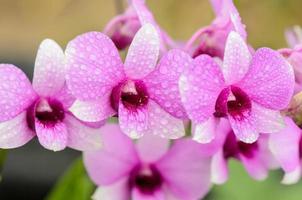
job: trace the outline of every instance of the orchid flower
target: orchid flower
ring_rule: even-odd
[[[294,75],[293,70],[289,63],[277,52],[268,48],[260,48],[252,56],[247,45],[238,33],[232,31],[227,39],[223,62],[221,66],[207,55],[201,55],[194,59],[194,64],[185,69],[179,83],[181,98],[188,115],[194,125],[194,132],[195,138],[201,138],[199,141],[204,143],[209,142],[215,137],[216,128],[220,118],[227,118],[231,125],[233,131],[237,138],[246,143],[254,143],[258,138],[259,133],[274,133],[280,131],[284,126],[283,118],[280,113],[281,110],[287,107],[293,94],[294,84]]]
[[[128,137],[122,133],[118,125],[108,124],[102,127],[104,146],[101,150],[97,151],[84,152],[84,163],[90,177],[98,187],[92,198],[95,200],[111,200],[115,199],[122,200],[128,200],[132,199],[137,200],[165,199],[184,200],[197,200],[201,198],[207,193],[210,188],[210,158],[202,155],[202,149],[199,144],[189,139],[178,139],[169,149],[169,140],[151,135],[146,135],[138,140],[136,144]]]
[[[146,133],[158,135],[170,138],[178,138],[184,136],[184,128],[183,121],[187,116],[181,102],[178,87],[178,80],[180,75],[184,68],[188,67],[192,61],[190,56],[180,50],[171,50],[164,55],[157,66],[160,40],[156,30],[151,24],[146,24],[136,34],[129,48],[124,65],[122,62],[118,52],[112,41],[104,34],[97,32],[92,32],[86,33],[77,37],[69,43],[66,50],[68,71],[67,76],[67,84],[72,93],[77,99],[70,110],[81,120],[91,122],[103,120],[113,116],[118,115],[119,123],[122,131],[133,138],[138,138]]]
[[[56,151],[63,150],[66,146],[80,150],[94,150],[101,147],[101,140],[99,132],[75,118],[68,110],[74,101],[74,98],[68,90],[65,84],[65,75],[64,54],[59,45],[52,40],[46,39],[41,44],[37,54],[35,65],[34,76],[32,85],[23,72],[18,68],[10,64],[0,64],[0,93],[1,97],[0,106],[1,111],[0,116],[0,148],[15,148],[23,145],[37,135],[39,141],[42,146],[48,149]]]

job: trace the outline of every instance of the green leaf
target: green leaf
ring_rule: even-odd
[[[94,185],[90,180],[87,174],[83,165],[82,158],[79,158],[74,162],[59,180],[54,187],[46,199],[47,200],[64,200],[68,199],[85,200],[90,200],[91,196],[95,189]]]

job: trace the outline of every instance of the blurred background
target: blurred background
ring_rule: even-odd
[[[12,63],[22,68],[31,78],[37,47],[44,38],[52,38],[65,48],[66,43],[80,33],[90,31],[102,31],[103,27],[113,16],[122,11],[126,4],[121,0],[16,0],[0,0],[0,63]],[[35,140],[23,147],[8,151],[2,175],[0,186],[0,199],[9,200],[36,200],[44,199],[58,179],[75,159],[80,156],[79,152],[68,150],[56,153],[43,149]],[[285,47],[284,30],[288,27],[295,25],[302,25],[302,0],[234,0],[244,22],[247,26],[249,42],[255,47],[266,46],[273,48]],[[239,164],[232,160],[231,165],[231,177],[227,184],[215,187],[205,199],[226,200],[247,200],[251,199],[282,200],[301,200],[302,186],[301,182],[293,186],[283,186],[279,183],[283,173],[276,171],[271,173],[269,179],[263,182],[256,182],[250,179]],[[198,28],[209,24],[214,16],[208,0],[146,0],[159,23],[174,39],[187,40]],[[68,185],[63,189],[72,191],[76,189]],[[75,200],[85,198],[79,197],[69,198]],[[86,183],[90,191],[93,187]]]

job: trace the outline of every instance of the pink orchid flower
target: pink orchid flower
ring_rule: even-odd
[[[285,175],[281,183],[288,184],[293,184],[298,182],[301,177],[302,171],[302,132],[300,128],[293,122],[293,120],[288,117],[286,119],[286,128],[276,134],[271,134],[270,136],[269,143],[270,149],[278,162],[279,162],[282,168],[285,172]]]
[[[251,177],[257,180],[262,180],[266,178],[269,170],[275,168],[277,165],[268,147],[268,139],[267,135],[260,135],[259,139],[252,143],[245,143],[237,139],[227,120],[224,119],[220,125],[220,129],[218,130],[217,137],[210,143],[220,143],[220,149],[213,155],[211,168],[212,174],[212,182],[216,184],[222,184],[226,182],[228,178],[228,162],[230,159],[234,159],[242,163],[244,167],[248,173]]]
[[[82,150],[96,149],[100,147],[100,138],[99,134],[96,130],[86,126],[74,117],[68,110],[74,99],[68,91],[65,82],[64,54],[61,48],[52,40],[46,39],[41,44],[37,54],[35,65],[34,76],[32,86],[30,82],[22,71],[16,67],[10,64],[0,64],[0,93],[1,97],[0,106],[1,111],[0,116],[0,148],[14,148],[24,145],[36,135],[41,145],[48,149],[56,151],[61,150],[68,146],[75,149]]]
[[[222,59],[223,59],[224,52],[225,48],[226,40],[228,36],[231,31],[235,31],[239,33],[244,40],[246,40],[247,34],[245,30],[245,25],[241,23],[241,19],[237,10],[234,5],[232,0],[210,0],[214,11],[216,15],[216,17],[212,24],[206,27],[203,27],[196,32],[187,43],[185,47],[185,50],[191,53],[194,58],[202,54],[206,54],[212,57],[216,57]]]
[[[137,138],[146,133],[151,133],[165,137],[172,138],[178,138],[184,136],[184,127],[182,119],[187,118],[186,114],[181,102],[178,87],[178,80],[183,69],[191,64],[191,60],[190,56],[179,50],[171,50],[162,57],[158,65],[156,65],[159,53],[159,38],[156,29],[150,24],[146,24],[136,34],[129,48],[125,63],[123,64],[119,55],[118,51],[111,40],[104,34],[97,32],[90,32],[79,36],[69,43],[66,50],[68,70],[67,79],[67,84],[73,95],[78,99],[70,109],[80,120],[92,122],[103,120],[118,114],[119,123],[122,131],[133,138]]]
[[[166,51],[169,46],[175,46],[173,41],[165,31],[161,29],[154,18],[152,13],[147,6],[144,0],[128,0],[128,9],[124,13],[113,18],[106,26],[103,32],[110,37],[118,49],[121,50],[126,49],[131,43],[136,33],[140,27],[148,23],[152,24],[157,30],[160,36],[161,41],[160,44],[160,48],[162,52]]]
[[[239,34],[235,32],[231,32],[227,40],[223,63],[220,67],[209,55],[201,55],[194,59],[194,64],[185,69],[179,83],[181,96],[182,101],[187,112],[194,125],[194,137],[201,142],[210,142],[215,136],[215,131],[220,118],[227,118],[237,138],[242,141],[248,143],[252,143],[257,140],[259,133],[272,133],[280,131],[284,126],[284,122],[279,110],[286,108],[293,94],[294,82],[294,76],[292,68],[279,53],[268,48],[259,48],[252,57],[250,53],[248,47]]]
[[[200,144],[188,139],[183,139],[177,140],[169,149],[169,140],[151,135],[147,135],[138,140],[136,144],[128,137],[122,133],[118,126],[113,124],[108,124],[102,127],[103,139],[104,146],[101,150],[93,152],[84,152],[84,163],[91,179],[99,186],[92,198],[98,200],[158,200],[171,199],[178,200],[197,200],[203,197],[207,193],[210,188],[210,157],[204,157],[201,153]]]
[[[295,93],[301,92],[302,88],[302,31],[301,27],[297,26],[295,26],[295,27],[286,31],[286,36],[287,42],[290,48],[288,48],[280,49],[279,51],[287,60],[292,66],[294,70],[295,78]]]

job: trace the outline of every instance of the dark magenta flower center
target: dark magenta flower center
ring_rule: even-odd
[[[236,137],[232,131],[227,135],[223,148],[224,157],[227,159],[232,157],[238,159],[239,159],[239,155],[242,155],[246,157],[247,158],[253,158],[257,152],[259,147],[257,141],[253,143],[245,143],[236,139]]]
[[[30,128],[34,130],[35,125],[35,119],[37,120],[44,125],[49,127],[53,127],[56,123],[63,121],[65,117],[65,111],[62,104],[58,101],[54,99],[45,99],[43,98],[39,100],[27,111],[27,119],[28,125]]]
[[[154,165],[150,165],[144,166],[139,165],[132,170],[129,181],[130,187],[139,189],[139,191],[145,194],[152,194],[162,186],[163,180],[163,179],[160,173]]]
[[[147,105],[149,98],[149,96],[145,85],[142,81],[136,80],[135,81],[131,80],[128,80],[121,83],[112,90],[111,99],[111,104],[113,108],[117,111],[118,111],[118,107],[120,100],[127,109],[136,111],[135,110]]]
[[[251,108],[252,106],[251,101],[248,95],[242,90],[238,87],[234,86],[232,86],[222,90],[217,99],[215,107],[215,111],[214,116],[217,117],[224,117],[228,114],[230,115],[237,120],[241,120],[243,119],[250,114]]]

